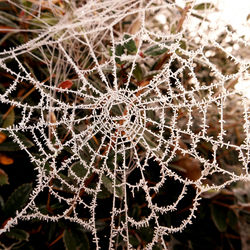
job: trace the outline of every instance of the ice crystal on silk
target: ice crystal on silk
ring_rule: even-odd
[[[151,249],[158,244],[167,249],[164,236],[181,231],[193,221],[202,195],[211,190],[219,190],[236,181],[249,180],[249,100],[233,88],[238,79],[249,79],[249,57],[240,55],[240,49],[249,48],[249,42],[240,37],[229,27],[222,27],[221,36],[215,35],[214,23],[206,16],[215,7],[210,4],[197,4],[193,1],[187,1],[185,7],[178,6],[175,1],[145,0],[95,0],[86,1],[34,1],[27,7],[13,3],[28,19],[30,29],[20,32],[36,32],[36,36],[19,46],[0,52],[0,68],[13,78],[13,83],[0,96],[0,104],[13,108],[22,115],[10,126],[0,128],[1,132],[5,133],[25,151],[34,164],[37,176],[33,190],[26,205],[17,212],[15,217],[8,220],[0,232],[4,232],[18,224],[20,220],[30,220],[34,218],[50,221],[68,220],[79,224],[91,234],[96,248],[115,249],[120,245],[133,249],[130,239],[131,231],[151,227],[152,233],[144,249]],[[14,93],[24,85],[28,83],[37,97],[32,101],[13,97]],[[176,215],[186,197],[190,209],[174,223],[164,220]],[[48,205],[47,195],[62,206],[50,213],[41,208],[41,204]],[[43,67],[43,73],[37,74],[35,65],[30,65],[21,59],[26,55]],[[106,235],[109,240],[105,239],[98,220],[103,217],[109,217]],[[234,167],[221,159],[225,151],[234,155]],[[40,10],[48,8],[54,14],[52,19],[43,19]],[[238,44],[237,50],[228,50],[229,41]],[[23,134],[35,145],[31,147],[24,142]],[[136,212],[133,202],[140,208],[140,217]],[[105,207],[108,212],[104,216],[101,210]],[[240,134],[236,136],[234,132],[235,125]],[[223,58],[226,69],[218,58]]]

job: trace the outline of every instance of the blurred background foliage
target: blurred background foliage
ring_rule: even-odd
[[[194,249],[200,250],[209,249],[250,249],[250,188],[249,183],[236,183],[219,191],[210,191],[203,194],[203,199],[196,214],[196,219],[183,232],[165,237],[168,247],[175,250]],[[14,217],[17,211],[24,207],[28,200],[36,179],[35,166],[30,162],[28,157],[10,137],[8,133],[0,132],[0,226],[5,225],[10,217]],[[22,221],[14,228],[0,236],[0,249],[70,249],[93,249],[91,234],[78,225],[62,220],[58,222],[47,222],[34,219],[30,221]],[[33,29],[42,29],[44,24],[53,25],[57,23],[67,10],[67,4],[62,1],[54,1],[59,8],[56,14],[44,1],[41,9],[40,22],[17,7],[16,3],[27,9],[34,8],[36,1],[4,1],[0,1],[0,41],[1,51],[20,45],[37,36],[36,32],[23,32],[18,30]],[[146,59],[136,64],[132,80],[136,89],[138,83],[142,84],[149,81],[163,66],[169,59],[168,49],[147,45],[141,53],[141,57]],[[121,21],[124,30],[128,32],[123,38],[127,42],[115,48],[116,59],[119,80],[124,83],[132,63],[123,62],[121,57],[125,52],[129,55],[133,55],[137,49],[137,41],[130,38],[128,30],[136,29],[137,24],[132,22],[132,17]],[[97,221],[98,229],[103,238],[103,245],[108,243],[109,206],[112,195],[112,186],[111,181],[107,176],[103,181],[103,191],[99,196],[99,201],[102,211],[97,211]],[[201,167],[197,161],[179,154],[172,163],[171,167],[182,176],[195,180],[200,177]],[[209,52],[209,60],[215,64],[223,74],[231,74],[238,70],[238,66],[233,63],[223,51],[211,46],[204,49]],[[240,145],[244,138],[242,134],[241,121],[237,115],[238,99],[230,99],[229,109],[233,126],[227,128],[229,139]],[[195,188],[191,186],[182,202],[178,211],[170,215],[163,216],[162,221],[167,225],[174,225],[179,223],[185,216],[192,203]],[[154,233],[151,227],[130,231],[130,242],[135,249],[142,249],[151,240]],[[24,64],[40,82],[49,77],[49,73],[42,62],[37,62],[35,58],[26,54],[21,57]],[[16,107],[0,104],[0,126],[4,128],[11,126],[18,121],[22,115]],[[36,103],[39,95],[30,83],[24,83],[12,94],[12,98],[30,103]],[[241,167],[235,152],[230,152],[225,148],[221,152],[217,161],[226,169],[240,172]],[[170,200],[175,200],[178,194],[179,184],[169,178],[166,185],[161,189],[157,198],[158,205],[165,205],[165,196]],[[142,218],[147,214],[144,197],[139,192],[133,203],[129,203],[129,214],[136,219]],[[197,78],[202,84],[207,85],[214,80],[207,66],[197,62],[195,70]],[[217,136],[219,132],[218,124],[219,118],[215,116],[217,107],[211,107],[208,120],[210,124],[208,133],[212,136]],[[160,173],[157,162],[152,161],[144,172],[147,179],[153,183],[157,182]],[[45,203],[41,202],[39,209],[51,215],[64,207],[55,200]],[[13,76],[0,69],[0,91],[2,95],[13,82]],[[175,33],[181,29],[179,20],[183,17],[184,9],[179,8],[174,19],[167,19],[171,32]],[[74,73],[70,72],[67,76],[68,81],[58,78],[58,87],[76,89],[76,81]],[[197,19],[203,19],[202,14],[205,8],[216,9],[212,4],[205,3],[195,6],[193,14]],[[182,42],[182,49],[196,49],[199,45],[199,41],[191,41],[187,31]],[[34,144],[26,133],[18,133],[24,145],[37,155]],[[200,142],[199,152],[207,158],[212,156],[212,146],[205,142]],[[227,33],[222,32],[218,38],[218,43],[229,47],[234,45],[232,41],[227,40]],[[88,80],[101,89],[103,84],[95,71]],[[183,84],[187,89],[190,79],[188,72],[183,71],[180,77]],[[187,110],[182,109],[178,126],[184,126],[187,116]],[[151,16],[152,22],[152,28],[164,31],[164,26]],[[86,174],[76,163],[72,168],[76,175],[80,177]],[[215,176],[210,181],[218,184],[224,182],[223,176]],[[174,73],[181,64],[176,59],[170,66]],[[74,183],[74,178],[66,173],[62,174],[63,178],[70,183]],[[67,194],[67,187],[55,182],[54,186]],[[86,54],[89,60],[85,68],[91,68],[95,65],[90,55]],[[64,154],[59,156],[61,160],[66,159],[70,153],[70,149],[65,149]],[[57,94],[66,101],[70,101],[72,97],[68,94]],[[136,182],[137,178],[135,171],[129,176],[130,182]],[[189,145],[191,138],[181,138],[184,142],[184,147]],[[107,44],[106,54],[112,55],[110,44]],[[94,184],[95,177],[88,178],[90,186]],[[228,84],[230,89],[234,87],[237,80]],[[112,83],[112,71],[106,73]],[[65,128],[61,128],[61,139],[66,132]],[[144,156],[143,148],[139,148],[139,155]],[[85,1],[76,1],[75,5],[82,5]],[[123,249],[122,241],[117,249]],[[97,135],[93,142],[100,140]],[[88,152],[83,153],[83,157],[87,157]],[[162,249],[157,244],[154,249]],[[207,96],[205,90],[201,97]],[[241,53],[240,47],[235,53]],[[155,138],[149,138],[153,144]],[[199,116],[194,123],[199,123]],[[118,190],[122,198],[122,190]],[[79,117],[85,113],[78,113]]]

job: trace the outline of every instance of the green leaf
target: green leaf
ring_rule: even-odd
[[[185,51],[187,48],[187,46],[185,41],[181,40],[180,43],[180,48],[184,49]]]
[[[16,151],[20,150],[20,148],[18,144],[12,141],[4,141],[4,142],[0,144],[0,151]],[[18,132],[15,134],[18,136],[20,140],[26,148],[29,148],[35,145],[24,135]],[[7,132],[6,134],[8,134]]]
[[[156,139],[152,136],[152,134],[147,131],[145,131],[144,134],[144,138],[150,147],[155,148],[157,147],[157,143],[156,145],[155,141],[152,140]]]
[[[7,184],[9,184],[8,180],[8,176],[5,172],[4,170],[0,169],[0,186]]]
[[[104,185],[110,193],[114,193],[113,192],[112,180],[108,177],[104,175],[103,174],[102,179]]]
[[[110,197],[110,192],[104,187],[106,186],[102,186],[101,191],[98,193],[97,198],[101,199],[105,199]]]
[[[238,232],[238,219],[235,213],[231,210],[229,210],[228,213],[228,223],[231,228],[236,232]]]
[[[129,237],[129,243],[134,247],[138,246],[140,243],[139,241],[135,236],[131,235]]]
[[[204,3],[200,3],[202,4],[195,5],[193,9],[198,10],[214,9],[215,9],[215,5],[211,3],[206,2]]]
[[[59,176],[66,182],[70,185],[74,185],[76,184],[76,180],[71,176],[67,176],[61,173],[59,173]],[[62,186],[63,190],[68,192],[72,192],[72,190],[64,183],[62,183]],[[57,178],[56,180],[58,180]],[[60,183],[60,180],[59,181]]]
[[[118,44],[115,49],[115,55],[120,56],[124,53],[124,47],[120,44]]]
[[[67,229],[64,231],[63,240],[65,247],[66,250],[85,250],[90,249],[89,242],[87,237],[85,233],[80,230],[72,229],[73,230]]]
[[[101,231],[106,227],[107,227],[106,223],[104,221],[100,220],[96,220],[95,223],[95,224],[97,231]]]
[[[134,77],[138,80],[136,81],[142,81],[143,77],[143,73],[141,68],[139,64],[137,62],[134,70],[133,73]]]
[[[157,243],[157,244],[153,246],[152,250],[162,250],[162,249],[161,245]]]
[[[158,56],[164,53],[169,49],[165,48],[161,48],[157,45],[155,45],[151,47],[144,52],[144,54],[151,56]]]
[[[132,37],[126,34],[125,36],[124,34],[124,40],[126,40],[130,39],[130,40],[124,43],[124,47],[126,48],[129,53],[133,53],[137,51],[137,48],[134,40],[130,38]]]
[[[18,240],[23,241],[23,240],[28,241],[29,237],[29,233],[23,230],[19,229],[11,229],[11,231],[6,233],[6,236],[10,238]]]
[[[26,136],[21,133],[19,133],[17,132],[16,134],[22,142],[26,148],[30,148],[31,147],[35,145],[26,137]]]
[[[120,44],[118,44],[115,49],[115,55],[120,57],[123,53],[124,55],[124,47]],[[115,59],[116,63],[122,64],[121,63],[121,62],[120,58],[116,57]]]
[[[37,22],[38,25],[40,21],[41,22],[40,20],[42,20],[42,21],[47,23],[47,24],[52,26],[58,23],[59,19],[54,16],[53,15],[49,13],[44,13],[46,14],[42,14],[40,17],[40,19],[38,19],[34,20],[35,24]]]
[[[5,93],[5,87],[3,86],[4,85],[0,83],[0,91],[1,93]]]
[[[77,244],[74,238],[74,236],[72,232],[73,231],[65,230],[64,232],[63,239],[65,247],[68,250],[73,250],[77,249]]]
[[[17,21],[18,19],[19,18],[15,15],[10,14],[9,12],[5,10],[6,11],[0,11],[0,23],[11,27],[16,28],[18,27],[16,23],[13,21]]]
[[[141,208],[137,205],[139,204],[135,204],[135,205],[132,209],[132,217],[136,220],[140,219],[141,212]]]
[[[32,2],[31,1],[27,1],[23,0],[24,1],[20,1],[22,2],[22,6],[25,6],[27,10],[29,8],[30,9],[32,5]]]
[[[107,189],[110,193],[114,193],[113,184],[112,186],[113,182],[111,179],[111,178],[108,177],[104,175],[102,177],[103,184]],[[124,194],[123,193],[122,187],[116,187],[116,193],[119,197],[123,197]],[[117,184],[121,184],[121,183],[117,178],[116,183]]]
[[[0,151],[19,151],[20,149],[20,148],[17,143],[11,142],[5,142],[1,144],[0,145]]]
[[[148,227],[143,227],[141,228],[140,228],[138,232],[140,236],[140,239],[141,237],[144,241],[149,242],[152,240],[154,232],[153,232],[152,228]]]
[[[85,177],[85,176],[87,172],[87,171],[80,162],[79,160],[78,162],[76,162],[73,164],[72,164],[71,168],[72,170],[77,176],[81,178]]]
[[[6,128],[13,125],[15,120],[15,113],[13,108],[9,113],[8,115],[3,122],[3,123],[2,127],[5,128]]]
[[[0,194],[0,207],[3,208],[4,206],[4,200],[2,196]]]
[[[32,190],[32,185],[31,183],[27,183],[20,186],[12,192],[12,193],[6,202],[4,208],[4,213],[5,217],[9,217],[15,215],[16,211],[21,209],[27,202],[29,198],[29,196]]]
[[[227,229],[227,225],[226,221],[227,217],[227,209],[221,206],[215,205],[213,204],[211,207],[212,219],[215,225],[220,232],[225,232]]]

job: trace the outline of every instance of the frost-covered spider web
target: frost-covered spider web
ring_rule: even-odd
[[[114,0],[96,1],[36,1],[27,7],[10,2],[23,13],[23,22],[29,23],[30,29],[19,31],[36,34],[35,38],[26,41],[21,45],[0,53],[0,69],[12,76],[13,82],[0,96],[1,105],[7,110],[11,107],[20,115],[13,125],[0,129],[25,150],[34,164],[37,175],[33,191],[26,206],[18,211],[15,217],[8,220],[0,232],[5,232],[22,220],[39,219],[49,221],[67,220],[77,223],[90,233],[96,248],[114,249],[122,245],[133,249],[130,238],[133,231],[149,227],[153,230],[150,241],[145,245],[145,249],[151,249],[158,244],[167,249],[164,236],[181,231],[193,221],[202,195],[211,190],[219,190],[236,181],[249,180],[249,100],[233,88],[238,79],[249,79],[249,56],[240,52],[249,49],[249,42],[239,36],[229,27],[212,27],[205,14],[211,10],[199,11],[194,0],[187,2],[185,8],[181,8],[172,1]],[[30,86],[32,98],[17,98],[16,92],[25,85]],[[179,217],[178,210],[187,196],[188,210]],[[108,230],[104,234],[99,227],[100,220],[107,217]],[[47,9],[54,14],[50,21],[42,17],[42,9]],[[178,215],[178,221],[165,223],[165,216],[174,217]],[[165,25],[157,22],[157,14],[166,17]],[[33,143],[32,147],[23,141],[23,134]],[[133,203],[140,208],[140,216],[136,214]],[[239,45],[236,49],[229,50],[230,43]],[[228,154],[234,156],[232,162],[226,158]],[[52,206],[56,202],[61,204],[56,209]],[[38,73],[37,64],[42,69]],[[24,56],[32,59],[23,60]]]

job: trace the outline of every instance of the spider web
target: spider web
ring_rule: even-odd
[[[30,9],[12,2],[28,16],[32,17],[30,24],[35,24],[41,28],[21,32],[35,32],[37,36],[19,46],[0,53],[0,68],[14,78],[13,82],[0,97],[0,102],[7,107],[13,106],[21,115],[12,126],[0,130],[7,133],[28,154],[37,174],[36,183],[27,205],[8,221],[0,233],[7,231],[21,220],[39,219],[49,221],[64,219],[77,223],[90,232],[96,248],[101,248],[102,237],[99,233],[97,220],[102,206],[101,197],[111,193],[110,202],[108,245],[109,249],[117,248],[118,235],[127,248],[133,248],[129,239],[131,230],[149,227],[153,228],[152,240],[144,248],[151,249],[157,244],[167,247],[163,236],[182,231],[193,220],[202,195],[210,190],[219,190],[236,181],[249,180],[248,166],[249,162],[249,100],[232,87],[238,80],[249,78],[249,60],[238,55],[237,50],[227,50],[228,44],[219,40],[216,27],[210,28],[205,11],[198,17],[194,2],[187,2],[184,9],[169,1],[106,0],[104,1],[62,2],[62,6],[52,2],[34,1]],[[192,197],[188,211],[179,223],[162,224],[162,218],[166,215],[175,216],[182,202],[191,193]],[[44,212],[41,208],[41,196],[49,194],[50,200],[58,200],[64,209],[55,209],[52,214]],[[222,33],[241,48],[249,49],[249,42],[225,26]],[[36,97],[31,101],[16,98],[16,92],[25,84],[30,84]],[[50,9],[59,20],[53,25],[42,20],[40,11],[44,6]],[[133,201],[139,200],[143,196],[143,216],[138,220],[132,212]],[[35,66],[23,61],[24,54],[31,58],[44,68],[44,75],[37,75]],[[169,23],[160,26],[154,18],[158,13],[166,16]],[[230,164],[220,158],[226,151],[234,156],[234,163]],[[213,52],[224,56],[228,67],[223,69]],[[171,197],[168,182],[177,182],[176,197]],[[29,149],[22,139],[22,133],[36,145]],[[196,28],[190,30],[194,20],[198,20]],[[72,87],[61,87],[65,84],[73,83]],[[236,126],[240,136],[234,131]],[[164,189],[168,195],[162,196]],[[67,190],[66,196],[61,190]]]

